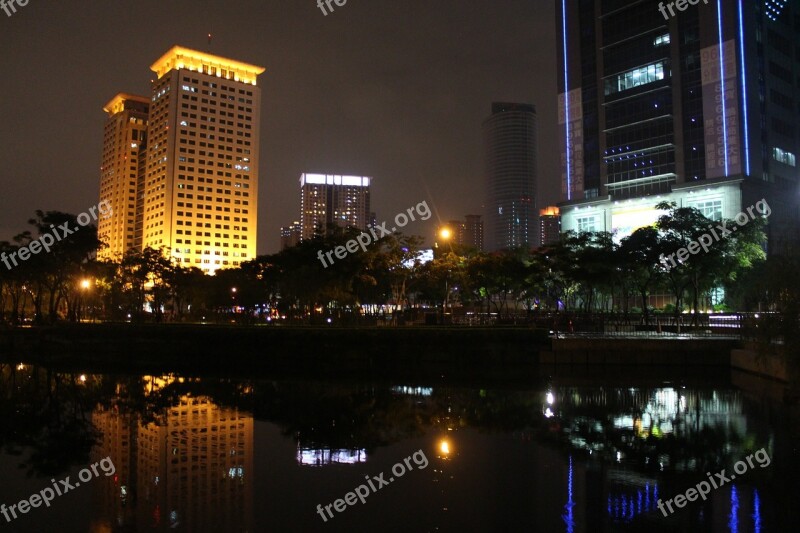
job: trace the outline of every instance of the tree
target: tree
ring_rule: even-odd
[[[663,269],[659,261],[662,251],[662,239],[657,229],[652,227],[645,227],[637,230],[631,235],[622,239],[619,249],[621,260],[623,278],[630,282],[636,289],[641,300],[643,313],[643,324],[649,324],[649,297],[652,289],[658,285],[663,275]]]

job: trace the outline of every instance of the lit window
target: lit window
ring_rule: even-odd
[[[773,159],[779,162],[787,165],[792,167],[796,167],[796,156],[792,153],[781,149],[777,147],[773,147]]]
[[[698,210],[707,218],[714,221],[722,221],[722,200],[709,200],[707,201],[688,202],[686,207],[691,207]]]
[[[664,62],[658,62],[615,75],[605,80],[605,95],[615,94],[629,89],[662,80],[665,78]]]
[[[590,216],[588,217],[581,217],[576,219],[579,232],[593,232],[597,231],[596,216]]]
[[[669,44],[671,42],[670,35],[669,33],[661,35],[655,37],[654,40],[654,46],[661,46]]]

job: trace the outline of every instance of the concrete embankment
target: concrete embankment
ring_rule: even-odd
[[[796,371],[791,368],[790,361],[787,355],[785,347],[777,345],[759,345],[755,343],[746,343],[742,348],[733,350],[731,356],[731,366],[736,369],[765,378],[782,382],[788,382],[792,381],[791,375]]]
[[[731,353],[741,345],[735,339],[660,337],[656,338],[580,337],[551,339],[546,331],[522,328],[401,327],[397,328],[259,327],[192,325],[81,324],[42,328],[24,328],[0,331],[0,356],[6,361],[30,362],[102,371],[169,372],[324,377],[408,379],[433,379],[452,378],[527,383],[541,376],[556,375],[602,375],[610,378],[621,371],[663,379],[664,375],[716,375],[731,368]]]
[[[466,378],[511,379],[527,380],[536,376],[539,350],[550,347],[546,331],[521,328],[350,328],[256,327],[193,325],[82,324],[71,326],[18,329],[8,333],[0,347],[10,358],[39,363],[80,365],[110,371],[119,368],[144,372],[169,371],[231,373],[256,372],[262,375],[279,375],[418,378],[448,376]]]
[[[727,367],[730,363],[731,350],[738,346],[739,342],[734,339],[663,337],[655,338],[630,338],[608,337],[574,338],[553,339],[551,350],[541,351],[540,362],[544,365],[599,365],[637,367],[658,366],[708,366]]]

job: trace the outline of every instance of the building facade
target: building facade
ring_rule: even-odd
[[[559,242],[561,231],[561,220],[559,208],[554,206],[550,206],[539,211],[539,246],[545,246]]]
[[[466,215],[460,238],[461,244],[472,247],[480,251],[484,251],[484,226],[481,215]]]
[[[137,210],[141,209],[141,199],[138,193],[138,184],[144,173],[143,163],[146,145],[150,98],[123,93],[119,93],[102,108],[108,116],[104,126],[103,149],[100,183],[100,201],[111,207],[110,213],[98,219],[98,238],[107,245],[98,251],[98,259],[107,260],[123,257],[128,251],[137,248]]]
[[[696,207],[714,218],[730,218],[763,198],[768,199],[773,212],[768,230],[770,241],[780,241],[798,212],[798,177],[795,157],[800,148],[796,123],[800,93],[800,71],[798,67],[800,12],[797,3],[765,1],[719,0],[690,4],[668,16],[659,11],[659,3],[616,0],[557,0],[559,65],[558,127],[561,144],[561,210],[563,231],[611,231],[621,238],[658,220],[657,202],[673,201],[682,207]]]
[[[343,228],[351,227],[363,231],[367,230],[373,217],[370,207],[371,177],[316,174],[305,173],[300,177],[302,240],[311,239],[318,232],[326,233],[335,226]]]
[[[280,236],[281,244],[280,249],[283,250],[295,246],[301,242],[302,238],[302,225],[299,221],[295,221],[289,226],[281,227],[281,232]]]
[[[442,230],[449,230],[451,242],[460,246],[465,246],[480,251],[484,251],[484,235],[483,224],[481,215],[466,215],[464,220],[453,220],[449,221],[444,225],[440,225],[437,229],[437,236],[441,238]]]
[[[486,223],[486,250],[491,251],[520,247],[534,247],[536,237],[537,145],[537,117],[535,107],[527,104],[509,103],[493,103],[491,116],[483,122],[483,133],[485,149]]]
[[[195,267],[210,275],[223,268],[234,268],[256,256],[258,210],[260,106],[260,91],[256,81],[265,68],[175,45],[150,67],[156,75],[150,99],[120,94],[105,107],[109,117],[106,126],[100,198],[110,200],[115,214],[100,223],[99,234],[109,244],[100,257],[115,257],[129,250],[162,249],[178,266]]]
[[[176,263],[186,267],[193,266],[211,274],[222,268],[235,267],[255,257],[258,213],[258,180],[260,116],[260,92],[256,78],[264,72],[264,68],[176,46],[169,50],[150,67],[157,77],[153,83],[148,136],[149,141],[144,196],[143,247],[166,248]]]

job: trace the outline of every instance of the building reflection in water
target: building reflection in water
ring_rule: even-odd
[[[249,410],[281,429],[282,439],[297,435],[286,460],[304,466],[364,463],[374,449],[427,437],[436,445],[430,475],[436,490],[436,506],[442,509],[442,525],[450,520],[447,509],[457,508],[461,487],[473,481],[468,463],[481,441],[507,445],[505,435],[520,435],[533,454],[530,463],[555,474],[541,481],[551,503],[537,510],[550,529],[571,532],[592,531],[602,522],[608,531],[655,524],[663,519],[656,506],[658,498],[668,499],[694,485],[685,480],[698,473],[717,472],[762,446],[777,462],[786,460],[790,444],[774,445],[784,426],[776,425],[741,392],[735,389],[569,387],[552,384],[549,389],[511,391],[408,386],[356,388],[317,384],[183,379],[168,377],[125,377],[54,373],[17,366],[2,369],[0,381],[14,433],[5,437],[26,445],[42,438],[40,426],[27,427],[21,414],[46,401],[54,402],[53,412],[81,413],[75,398],[96,406],[91,418],[96,430],[91,462],[110,456],[116,468],[115,476],[95,478],[92,486],[100,506],[92,510],[93,531],[254,531],[254,421]],[[772,525],[785,506],[779,507],[772,480],[787,484],[786,476],[771,468],[713,492],[707,502],[697,503],[686,519],[675,515],[676,523],[712,531],[760,531]],[[74,457],[84,459],[92,438],[73,443]],[[64,447],[64,433],[52,432],[41,448],[46,449],[55,438]],[[320,397],[326,398],[332,407],[320,410]],[[455,460],[463,450],[469,451],[464,462]]]
[[[354,464],[366,462],[367,457],[366,450],[362,449],[354,450],[311,449],[303,449],[298,443],[297,458],[298,464],[304,466],[324,466],[332,464]]]
[[[564,483],[568,492],[562,515],[566,532],[583,531],[587,525],[576,520],[573,508],[585,508],[591,517],[595,501],[605,501],[605,515],[611,524],[627,524],[646,514],[660,519],[658,508],[660,474],[666,471],[677,473],[717,471],[742,458],[750,451],[765,446],[769,451],[773,435],[761,434],[748,426],[741,392],[733,390],[710,391],[668,387],[656,389],[554,388],[542,393],[541,413],[558,437],[571,451],[583,454],[585,465],[578,470],[574,469],[572,452],[567,458]],[[699,513],[701,519],[716,530],[721,527],[730,532],[761,531],[762,525],[760,496],[757,489],[737,482],[710,496],[704,512]],[[575,475],[586,489],[585,495],[574,495]],[[716,447],[692,445],[714,435]]]
[[[235,408],[221,407],[207,397],[181,394],[167,406],[156,409],[146,421],[140,411],[128,408],[117,398],[106,408],[98,406],[91,417],[99,433],[97,443],[92,452],[94,460],[109,456],[117,467],[116,475],[109,478],[102,477],[93,483],[99,494],[106,523],[95,523],[94,531],[144,528],[158,530],[174,529],[189,531],[251,531],[253,527],[253,459],[254,449],[253,416]],[[173,383],[173,377],[145,377],[146,397]]]

